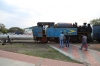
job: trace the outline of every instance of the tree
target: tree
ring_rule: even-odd
[[[90,24],[94,26],[95,25],[100,25],[100,18],[96,19],[94,19],[90,21]]]
[[[0,23],[0,32],[5,33],[9,32],[6,30],[8,29],[6,29],[4,24]]]
[[[23,34],[24,32],[24,30],[18,27],[12,27],[7,31],[13,33]]]
[[[2,31],[2,33],[6,34],[8,31],[8,29],[4,28]]]

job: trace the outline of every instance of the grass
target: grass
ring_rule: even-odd
[[[0,43],[0,50],[3,50],[12,52],[24,54],[34,56],[45,58],[54,59],[55,60],[59,60],[63,61],[76,63],[80,63],[80,62],[73,60],[70,58],[60,53],[56,50],[52,48],[45,44],[32,44],[18,43],[14,43],[16,44],[12,44],[2,45]]]

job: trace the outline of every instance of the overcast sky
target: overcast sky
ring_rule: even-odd
[[[87,23],[91,20],[97,18],[99,18],[100,16],[100,0],[0,0],[0,23],[2,23],[7,27],[5,28],[16,27],[25,28],[37,25],[37,22],[54,22],[56,23],[61,22],[72,23],[76,22],[80,25],[84,24],[83,23],[83,22],[87,22]]]

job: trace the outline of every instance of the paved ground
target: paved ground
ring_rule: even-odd
[[[85,66],[85,65],[73,63],[60,61],[56,60],[49,59],[37,57],[24,55],[23,54],[19,54],[5,51],[0,50],[0,66]]]
[[[0,50],[0,66],[84,66],[88,65],[89,66],[100,66],[100,52],[99,52],[92,50],[88,49],[90,50],[86,51],[83,49],[84,50],[79,50],[79,47],[74,45],[70,45],[70,47],[68,48],[59,48],[59,44],[49,44],[50,46],[62,53],[67,56],[68,56],[73,59],[79,61],[84,62],[85,65],[84,65],[82,64],[73,63],[61,61],[55,60],[44,58],[37,57],[31,56],[20,54],[9,52]]]
[[[80,47],[75,45],[70,45],[70,47],[68,48],[63,47],[65,48],[59,48],[59,44],[51,44],[50,46],[62,53],[67,56],[68,56],[73,59],[78,61],[85,62],[83,63],[89,66],[100,66],[100,52],[93,50],[88,49],[88,51],[85,51],[84,47],[83,50],[79,50]]]

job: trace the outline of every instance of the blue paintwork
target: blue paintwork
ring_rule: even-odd
[[[51,28],[47,28],[46,33],[46,37],[59,37],[59,36],[63,31],[65,35],[66,33],[66,32],[70,35],[77,35],[77,28],[55,28],[49,27]],[[35,37],[42,37],[42,27],[38,27],[37,26],[33,27],[33,31],[32,29],[33,35]]]
[[[32,29],[33,35],[35,37],[42,37],[42,27],[38,27],[37,26],[33,27],[33,31]]]
[[[93,26],[93,39],[97,39],[100,38],[100,26]],[[98,34],[97,38],[96,35],[96,34]]]
[[[46,35],[48,37],[59,37],[59,36],[63,31],[65,35],[66,33],[66,32],[70,35],[77,35],[77,28],[47,28]]]

